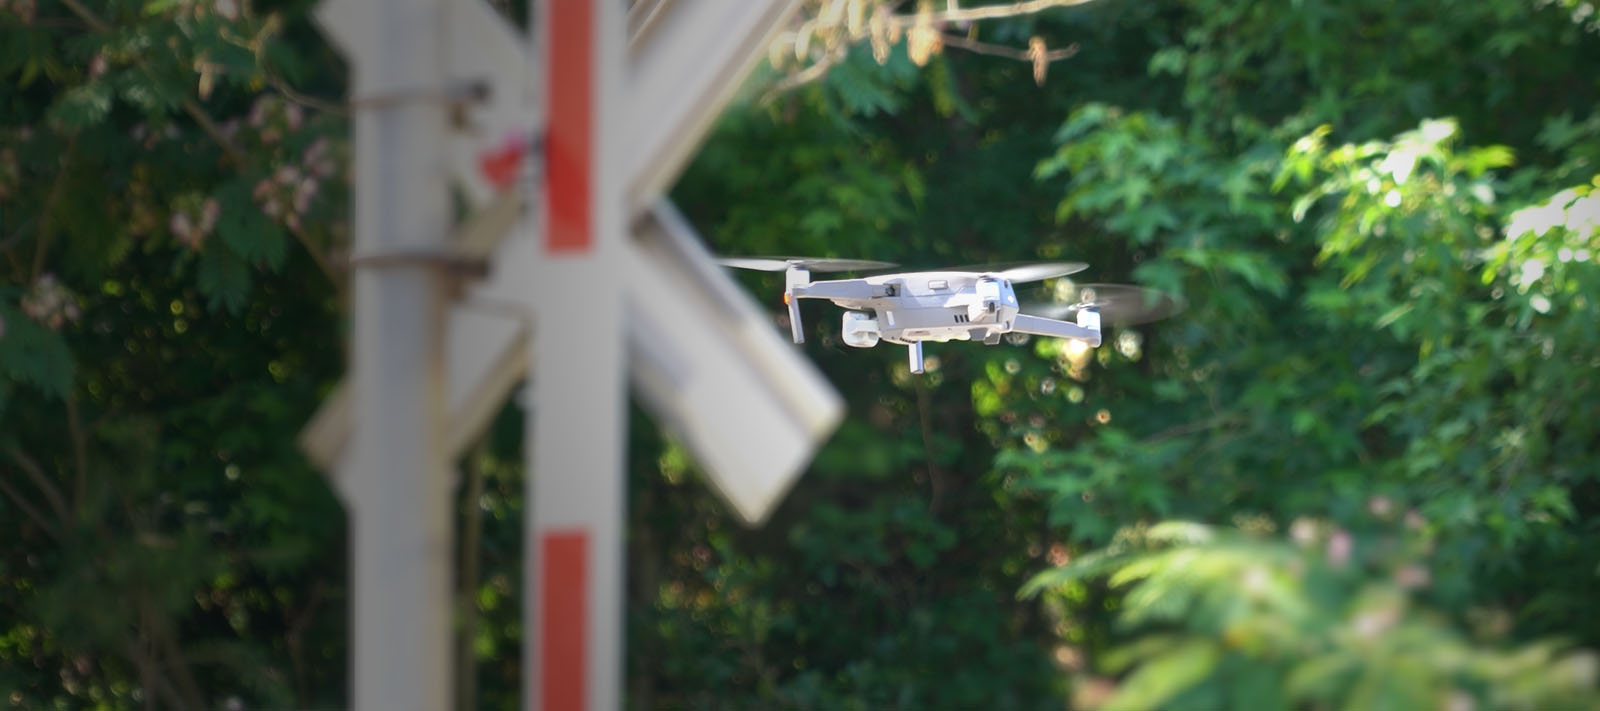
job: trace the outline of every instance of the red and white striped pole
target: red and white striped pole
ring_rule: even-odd
[[[528,429],[528,601],[524,659],[529,662],[526,707],[538,711],[619,708],[621,703],[625,483],[626,399],[622,269],[625,231],[623,185],[616,153],[625,55],[623,4],[614,0],[546,0],[540,3],[534,24],[547,111],[542,197],[541,261],[526,289],[535,317],[531,408]]]

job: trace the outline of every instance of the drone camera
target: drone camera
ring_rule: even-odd
[[[842,338],[847,345],[860,348],[868,348],[877,345],[880,340],[880,332],[878,323],[873,314],[860,311],[844,311],[841,332]]]

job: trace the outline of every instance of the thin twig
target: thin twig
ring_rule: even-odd
[[[15,489],[9,483],[6,478],[0,476],[0,491],[6,494],[18,508],[38,525],[53,539],[60,542],[62,537],[49,523],[46,518]]]
[[[268,84],[276,88],[285,99],[309,108],[338,115],[348,115],[349,109],[347,104],[314,97],[295,89],[277,73],[264,66],[263,74]]]
[[[289,101],[314,109],[340,115],[347,115],[349,111],[347,104],[325,100],[305,94],[294,88],[273,69],[266,55],[266,48],[271,38],[283,28],[282,16],[277,13],[271,13],[263,20],[261,29],[254,38],[246,42],[236,42],[252,52],[256,59],[257,66],[261,71],[267,83],[275,88]],[[246,6],[247,18],[252,14]]]
[[[1007,5],[993,5],[969,9],[948,10],[929,13],[926,17],[931,23],[956,22],[964,22],[1011,17],[1042,12],[1047,9],[1085,4],[1094,0],[1033,0]],[[892,21],[903,27],[909,27],[919,20],[918,14],[896,16]]]
[[[62,525],[67,526],[71,520],[70,511],[60,490],[49,479],[40,465],[34,460],[15,446],[8,446],[7,450],[11,457],[29,476],[44,495],[56,513]]]
[[[186,658],[171,624],[152,625],[152,629],[157,635],[156,641],[164,650],[164,655],[170,660],[162,666],[173,671],[173,681],[187,701],[185,708],[201,709],[205,707],[205,696],[199,686],[189,662]]]
[[[1029,51],[982,42],[958,35],[942,34],[941,41],[945,46],[961,48],[979,54],[1004,57],[1024,61],[1032,61]],[[1056,61],[1072,57],[1079,51],[1079,46],[1074,43],[1064,48],[1047,52],[1044,56],[1046,61]]]
[[[5,251],[18,244],[25,238],[28,230],[38,218],[37,213],[21,221],[13,232],[11,236],[0,242],[0,251]]]
[[[763,96],[759,102],[763,106],[768,104],[779,95],[793,89],[821,78],[835,65],[844,59],[848,53],[848,48],[841,45],[841,49],[836,49],[831,51],[815,63],[801,71],[787,76],[777,82]]]
[[[53,240],[55,224],[52,218],[55,207],[62,193],[76,145],[76,135],[68,137],[66,148],[59,159],[59,171],[56,175],[51,188],[40,210],[39,224],[34,255],[29,276],[30,283],[37,281],[42,272],[50,244]]]
[[[156,662],[151,658],[146,649],[148,645],[141,640],[128,643],[129,649],[127,653],[139,671],[147,709],[159,708],[158,695],[165,696],[172,709],[182,706],[182,699],[169,680],[158,671]]]
[[[197,102],[189,98],[185,98],[183,105],[184,111],[193,118],[223,151],[230,161],[237,165],[243,166],[248,158],[243,151],[232,143],[216,123]]]
[[[68,419],[69,433],[73,443],[76,467],[73,500],[75,507],[81,509],[84,505],[84,498],[86,494],[86,482],[88,474],[87,453],[87,443],[83,430],[80,416],[75,397],[69,396],[66,400]]]
[[[62,0],[60,1],[88,25],[92,30],[103,33],[110,32],[113,28],[107,23],[99,18],[91,11],[80,3],[79,0]]]

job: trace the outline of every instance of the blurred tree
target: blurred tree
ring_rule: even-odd
[[[290,88],[290,82],[336,93],[338,86],[315,83],[336,63],[304,22],[305,5],[269,8],[235,2],[18,2],[0,3],[0,224],[0,518],[0,698],[16,708],[203,708],[234,698],[277,708],[339,703],[343,673],[343,516],[328,489],[289,444],[339,363],[338,300],[334,269],[344,195],[343,116]]]
[[[720,251],[892,258],[917,268],[1043,257],[1090,261],[1092,281],[1133,280],[1184,295],[1190,310],[1169,322],[1115,330],[1098,351],[1052,341],[930,347],[930,374],[912,378],[896,352],[845,349],[826,306],[810,312],[807,349],[849,399],[850,416],[766,529],[742,531],[699,483],[687,454],[636,417],[631,464],[629,703],[640,708],[727,706],[822,708],[1060,707],[1062,700],[1202,707],[1234,692],[1256,705],[1593,705],[1591,658],[1535,638],[1600,647],[1600,623],[1587,612],[1599,560],[1595,313],[1597,297],[1600,49],[1592,5],[1575,0],[1089,3],[992,4],[1005,17],[962,24],[981,4],[813,2],[722,121],[673,196]],[[340,368],[347,121],[337,101],[343,69],[305,19],[310,2],[4,0],[0,8],[0,460],[0,697],[17,707],[328,707],[344,703],[344,518],[327,487],[289,444]],[[464,651],[479,707],[516,708],[520,669],[520,425],[508,407],[469,464],[459,503],[481,526],[476,575],[462,579]],[[777,295],[779,283],[750,274],[754,294]],[[1040,599],[1015,597],[1039,571]],[[1175,518],[1212,527],[1152,525]]]

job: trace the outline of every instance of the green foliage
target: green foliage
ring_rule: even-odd
[[[307,40],[305,8],[257,8],[245,3],[95,3],[0,3],[0,112],[0,341],[0,518],[7,522],[0,563],[0,693],[15,708],[197,708],[223,705],[230,697],[270,708],[340,703],[344,623],[335,601],[342,588],[342,513],[327,487],[289,445],[337,367],[335,274],[317,275],[337,229],[330,220],[344,193],[336,174],[343,119],[289,103],[265,86],[281,81],[281,44],[298,43],[295,54],[331,63],[332,54]]]
[[[946,49],[918,68],[900,41],[878,61],[860,45],[816,82],[768,97],[769,73],[754,78],[672,194],[717,251],[862,256],[927,267],[1039,258],[1089,261],[1088,281],[1135,281],[1185,296],[1189,311],[1167,322],[1112,330],[1099,350],[1050,341],[930,346],[929,374],[914,378],[893,349],[849,350],[837,341],[837,312],[807,304],[808,352],[848,399],[850,416],[764,530],[742,531],[700,482],[686,453],[635,417],[630,473],[628,700],[636,707],[1059,708],[1062,703],[1137,708],[1589,707],[1600,624],[1591,612],[1600,530],[1596,396],[1600,165],[1600,35],[1581,1],[1100,2],[940,32],[1004,46],[1080,47],[1036,85],[1029,62]],[[302,95],[339,96],[345,69],[307,22],[308,3],[9,1],[0,9],[0,380],[0,608],[0,686],[19,707],[304,707],[345,705],[344,517],[326,485],[293,450],[293,437],[340,370],[347,120]],[[521,422],[510,407],[466,466],[458,511],[479,527],[475,575],[461,581],[462,631],[480,708],[517,708],[521,675]],[[746,275],[758,297],[778,294],[774,278]],[[1271,521],[1302,521],[1280,542]]]
[[[1319,708],[1409,709],[1414,708],[1600,708],[1595,689],[1600,657],[1551,641],[1511,645],[1502,639],[1473,639],[1454,621],[1423,606],[1432,541],[1413,513],[1405,526],[1377,522],[1355,535],[1323,520],[1296,519],[1286,541],[1275,536],[1270,522],[1253,521],[1238,529],[1221,529],[1181,521],[1121,530],[1110,545],[1036,577],[1022,592],[1060,604],[1064,591],[1104,579],[1111,588],[1124,592],[1115,623],[1133,639],[1104,654],[1101,672],[1123,675],[1104,709]]]

